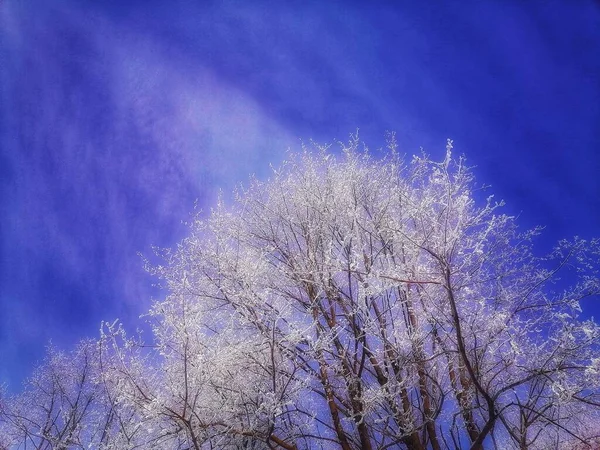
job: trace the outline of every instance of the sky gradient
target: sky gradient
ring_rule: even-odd
[[[186,221],[196,204],[207,212],[221,189],[227,193],[254,174],[266,180],[270,164],[279,165],[288,149],[298,150],[302,142],[334,143],[360,128],[360,135],[377,154],[387,131],[396,131],[401,152],[411,155],[423,147],[431,156],[443,157],[446,138],[453,138],[456,153],[466,154],[479,182],[491,185],[496,198],[506,200],[508,213],[519,214],[522,227],[547,226],[539,247],[542,252],[558,239],[577,235],[588,238],[600,235],[600,57],[600,7],[595,2],[457,2],[415,6],[421,2],[363,4],[347,2],[200,2],[17,0],[0,0],[0,382],[16,390],[50,342],[67,349],[84,337],[97,336],[100,321],[121,317],[130,329],[140,325],[138,317],[162,294],[144,271],[139,253],[150,257],[153,246],[172,247],[186,235]],[[585,314],[600,317],[598,298],[583,305]]]

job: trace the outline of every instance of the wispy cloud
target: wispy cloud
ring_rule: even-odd
[[[494,184],[494,193],[508,200],[513,212],[523,211],[524,225],[548,224],[553,237],[596,232],[600,219],[597,201],[599,160],[597,148],[600,90],[593,76],[600,68],[591,48],[600,41],[596,25],[599,11],[594,6],[549,8],[516,4],[467,2],[447,7],[410,4],[361,7],[347,3],[325,2],[300,5],[252,2],[90,2],[69,0],[17,2],[0,2],[0,175],[2,223],[0,235],[0,357],[21,369],[6,369],[18,379],[49,337],[67,345],[82,335],[95,334],[100,319],[121,316],[131,319],[145,310],[153,291],[135,253],[150,253],[150,245],[171,246],[187,232],[180,220],[187,218],[196,198],[204,208],[214,203],[218,188],[228,192],[251,173],[267,178],[270,163],[278,164],[288,147],[298,148],[299,138],[324,142],[344,138],[359,127],[363,137],[374,146],[383,144],[385,130],[397,130],[402,151],[412,155],[422,144],[428,152],[441,156],[446,137],[454,137],[457,151],[466,153],[482,182]]]
[[[172,246],[187,230],[180,222],[188,217],[197,198],[201,204],[211,203],[220,187],[227,190],[270,162],[277,163],[295,139],[266,115],[254,100],[215,76],[201,61],[188,61],[185,54],[172,50],[158,39],[81,8],[41,8],[35,16],[12,5],[3,11],[3,54],[9,62],[2,70],[3,114],[12,116],[3,124],[2,143],[6,174],[2,188],[10,191],[9,202],[3,205],[2,241],[3,245],[0,350],[3,360],[26,366],[43,350],[43,342],[50,338],[64,345],[79,336],[96,332],[99,320],[119,315],[131,319],[147,309],[153,291],[136,252],[149,253],[151,245]]]

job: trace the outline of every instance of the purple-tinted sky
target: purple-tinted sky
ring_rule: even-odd
[[[183,224],[197,201],[204,210],[211,208],[219,189],[229,192],[252,173],[266,179],[270,164],[280,164],[288,148],[298,149],[302,139],[326,143],[344,139],[355,130],[375,149],[383,144],[386,130],[395,130],[403,153],[414,154],[422,145],[429,154],[442,156],[446,137],[454,138],[456,152],[466,154],[480,182],[492,185],[497,198],[506,199],[508,212],[521,213],[522,226],[547,225],[542,250],[559,237],[600,236],[600,7],[595,2],[478,2],[405,2],[399,7],[393,2],[240,2],[0,0],[0,380],[15,389],[40,357],[48,340],[67,348],[83,337],[97,335],[100,320],[120,317],[132,328],[157,293],[137,253],[151,255],[151,246],[171,247],[187,233]],[[587,302],[584,312],[600,316],[600,306]]]

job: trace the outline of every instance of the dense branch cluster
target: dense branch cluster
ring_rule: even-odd
[[[538,231],[521,232],[491,197],[478,206],[472,174],[461,159],[452,159],[449,141],[445,160],[439,164],[422,155],[405,164],[392,143],[387,158],[379,162],[358,149],[358,139],[352,139],[338,158],[323,149],[294,156],[265,183],[254,180],[246,191],[239,192],[232,208],[219,204],[206,219],[195,219],[190,236],[166,256],[166,264],[153,269],[166,283],[170,294],[149,311],[155,341],[148,346],[126,335],[119,323],[103,324],[99,342],[84,342],[68,357],[55,350],[29,381],[22,394],[0,400],[1,439],[23,448],[182,449],[382,449],[435,450],[450,448],[543,449],[582,446],[592,442],[600,410],[600,329],[595,322],[578,320],[580,299],[598,294],[597,262],[600,254],[598,241],[563,241],[545,258],[534,257],[531,243]]]

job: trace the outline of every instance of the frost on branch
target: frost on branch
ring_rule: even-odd
[[[10,445],[20,445],[19,448],[54,449],[89,448],[99,448],[106,441],[111,419],[111,411],[107,410],[102,399],[103,394],[101,385],[97,383],[98,367],[98,358],[95,341],[83,341],[69,355],[49,347],[44,361],[25,382],[23,392],[17,396],[0,398],[0,440],[0,448],[16,448]]]
[[[462,158],[453,159],[449,140],[445,160],[438,164],[422,154],[405,163],[393,148],[386,160],[378,161],[358,149],[359,141],[354,137],[338,158],[322,148],[294,155],[264,183],[254,179],[247,189],[239,191],[231,208],[219,203],[207,219],[196,218],[189,237],[167,254],[165,263],[153,270],[168,287],[169,295],[148,313],[155,340],[149,347],[127,336],[118,324],[106,324],[98,346],[96,386],[103,408],[116,418],[107,433],[105,448],[194,448],[375,449],[398,448],[413,450],[452,448],[541,449],[584,444],[595,437],[590,421],[600,412],[599,326],[593,321],[578,321],[581,300],[598,294],[599,241],[562,241],[546,259],[533,256],[532,242],[539,230],[521,232],[491,196],[480,205],[474,199],[475,180]],[[558,276],[573,283],[556,290]]]

